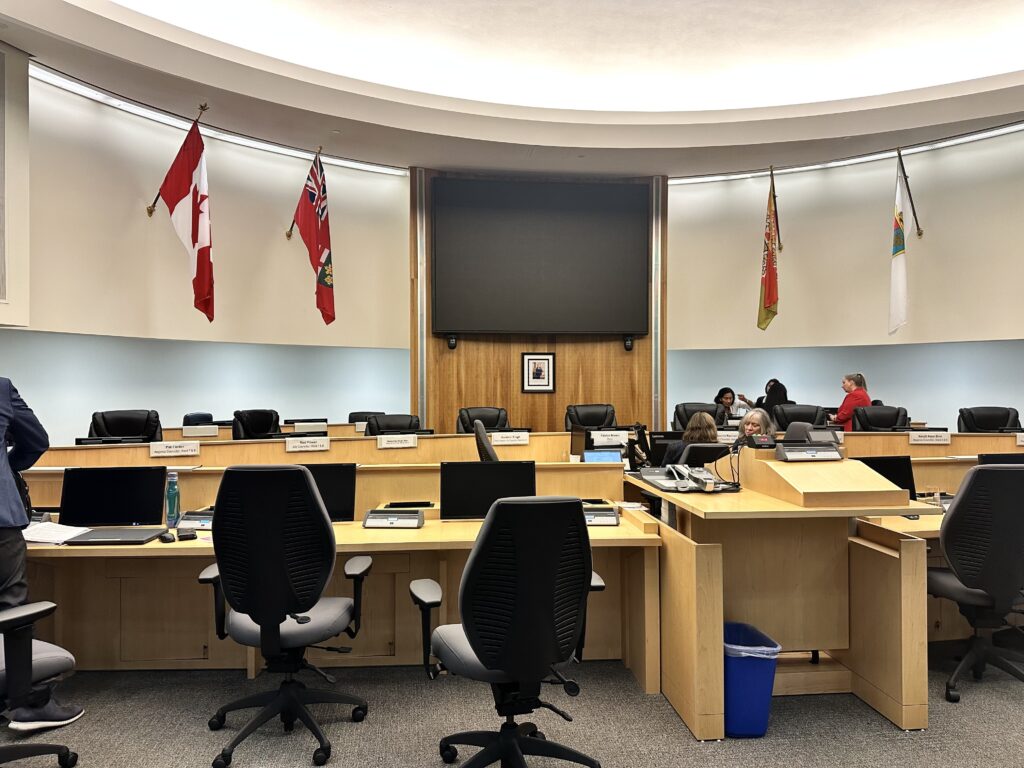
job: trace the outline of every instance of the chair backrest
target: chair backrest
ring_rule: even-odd
[[[590,544],[580,498],[534,497],[501,498],[492,505],[480,529],[463,574],[459,598],[462,621],[470,646],[487,669],[504,671],[513,680],[522,682],[525,690],[550,675],[550,666],[567,661],[577,646],[582,632],[592,569]]]
[[[853,431],[892,431],[893,429],[906,428],[909,422],[906,409],[901,407],[885,406],[854,407],[852,422]]]
[[[674,409],[673,424],[673,430],[685,430],[691,418],[698,412],[706,412],[711,416],[717,426],[725,425],[728,417],[725,407],[717,403],[686,402],[677,404]]]
[[[359,422],[366,422],[370,416],[377,416],[386,414],[382,411],[356,411],[348,413],[348,423],[353,424]]]
[[[387,431],[408,430],[420,430],[420,421],[418,416],[405,414],[383,414],[381,415],[372,415],[367,418],[366,424],[365,435],[370,436],[379,435]]]
[[[232,426],[232,439],[259,439],[271,433],[276,433],[280,431],[280,423],[278,411],[269,409],[253,409],[249,410],[235,410]]]
[[[331,576],[336,557],[333,529],[311,473],[304,466],[229,466],[225,471],[217,494],[212,534],[215,553],[227,603],[236,611],[249,615],[261,628],[261,647],[265,657],[280,654],[280,624],[288,615],[306,613],[316,604]]]
[[[468,433],[473,431],[475,421],[480,420],[487,429],[502,429],[508,427],[508,418],[506,409],[497,407],[470,407],[459,409],[456,428],[456,433]]]
[[[596,428],[618,427],[614,407],[609,404],[572,404],[567,406],[565,417],[565,430],[570,432],[573,426]]]
[[[498,462],[499,458],[495,450],[488,437],[486,428],[480,420],[473,421],[473,428],[479,459],[483,462]]]
[[[943,554],[959,580],[967,587],[982,590],[993,599],[996,612],[1006,613],[1018,599],[1024,584],[1024,516],[1021,512],[1020,501],[1024,496],[1024,465],[985,465],[970,468],[944,518],[940,531],[940,542]]]
[[[688,466],[697,467],[702,467],[719,459],[729,454],[729,446],[721,443],[687,443],[682,451],[678,463]]]
[[[785,432],[783,440],[788,441],[808,441],[810,431],[815,427],[812,423],[801,421],[791,421],[785,428]],[[779,409],[777,405],[776,411]]]
[[[183,426],[188,426],[207,425],[213,423],[213,417],[212,413],[206,412],[191,412],[185,414],[182,422]]]
[[[958,431],[970,433],[994,431],[1006,429],[1020,429],[1021,426],[1017,409],[1008,407],[990,407],[959,408]]]
[[[158,412],[154,410],[112,410],[93,413],[89,430],[89,437],[144,437],[148,441],[163,441],[162,430]]]
[[[806,422],[814,426],[825,426],[827,422],[825,410],[821,406],[801,404],[783,404],[774,406],[772,413],[772,417],[778,429],[785,430],[792,422]]]

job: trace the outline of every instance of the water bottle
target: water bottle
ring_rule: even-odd
[[[168,528],[176,528],[180,517],[180,502],[177,472],[168,472],[168,482],[166,494],[166,524]]]

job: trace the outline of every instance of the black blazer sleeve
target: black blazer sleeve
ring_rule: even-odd
[[[7,435],[8,440],[13,444],[13,450],[7,455],[12,471],[19,472],[32,466],[49,447],[48,435],[31,408],[26,404],[12,383],[7,381],[9,393],[2,393],[11,399],[12,416]]]

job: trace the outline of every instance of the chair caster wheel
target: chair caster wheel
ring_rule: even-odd
[[[230,765],[232,759],[231,754],[223,753],[215,758],[212,763],[212,768],[225,768]]]
[[[296,718],[283,715],[280,718],[283,725],[284,732],[289,732],[293,731]]]
[[[960,692],[955,689],[947,684],[946,689],[945,696],[948,702],[952,703],[956,703],[960,701]]]
[[[226,719],[223,715],[214,715],[208,722],[208,726],[209,730],[214,731],[220,730],[224,726]]]
[[[331,752],[330,747],[321,747],[316,749],[313,755],[313,764],[317,766],[323,766],[328,762]]]
[[[365,706],[358,706],[352,710],[352,722],[362,722],[365,718],[369,709]]]
[[[450,764],[455,762],[458,756],[458,749],[453,745],[442,742],[439,748],[439,753],[442,760],[445,764]]]
[[[539,730],[530,735],[532,737],[541,740],[546,740],[546,736],[543,732]]]
[[[58,765],[62,768],[73,768],[77,765],[78,759],[78,753],[68,750],[66,754],[58,755]]]

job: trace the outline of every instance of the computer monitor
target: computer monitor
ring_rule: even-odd
[[[872,456],[870,457],[858,457],[859,460],[897,486],[908,491],[911,500],[916,499],[916,488],[910,456]]]
[[[978,454],[978,464],[1024,464],[1024,453],[994,453],[990,454]]]
[[[329,420],[325,417],[316,417],[314,418],[300,418],[284,419],[283,423],[287,425],[292,425],[298,423],[320,423],[327,424]]]
[[[356,481],[356,463],[323,463],[321,464],[306,464],[302,465],[309,469],[315,481],[326,509],[332,521],[354,521]]]
[[[667,449],[671,443],[682,441],[682,431],[653,431],[648,434],[648,438],[650,450],[648,456],[649,462],[651,466],[658,467],[662,466]]]
[[[131,444],[146,443],[150,441],[144,436],[97,437],[81,437],[75,438],[75,446],[82,446],[114,444]]]
[[[481,519],[485,517],[494,501],[500,498],[536,495],[535,465],[533,461],[504,461],[500,462],[441,462],[440,467],[440,519]]]
[[[712,463],[729,454],[729,446],[724,444],[713,444],[693,443],[686,446],[683,451],[679,463],[692,467],[703,467],[707,464]]]
[[[162,525],[164,518],[164,498],[167,468],[161,467],[120,467],[68,468],[64,470],[60,507],[60,524],[87,527],[150,525]]]
[[[421,435],[425,436],[434,434],[434,429],[397,429],[395,430],[381,430],[379,434],[382,435]]]

